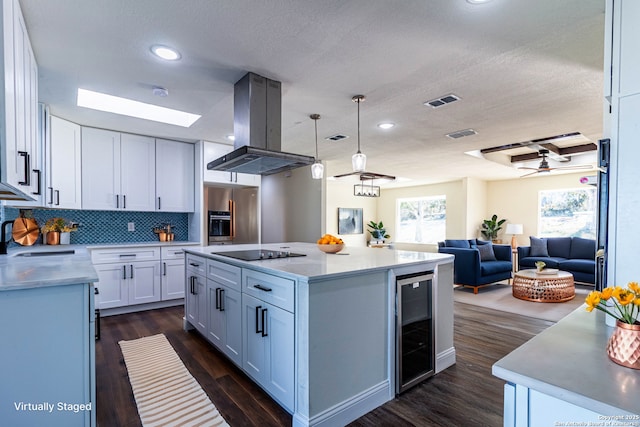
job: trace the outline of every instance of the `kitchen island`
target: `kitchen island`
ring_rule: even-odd
[[[286,409],[293,414],[293,424],[297,426],[323,425],[344,425],[394,398],[396,391],[396,278],[433,271],[432,291],[433,329],[435,351],[434,372],[438,373],[456,362],[453,344],[453,257],[446,254],[348,247],[338,254],[324,254],[312,243],[284,243],[263,245],[240,245],[185,248],[187,277],[186,290],[185,329],[195,328],[242,369]],[[246,261],[220,255],[224,251],[255,250],[298,253],[305,256]]]
[[[99,279],[85,250],[83,254],[69,254],[38,256],[18,256],[4,255],[0,257],[0,336],[3,346],[0,356],[0,418],[2,425],[95,426],[95,347],[94,292],[93,283]]]
[[[504,426],[566,426],[570,425],[609,426],[640,426],[640,371],[620,366],[611,361],[606,354],[606,344],[613,329],[605,325],[604,312],[588,313],[582,306],[494,364],[492,374],[506,381],[504,392]]]

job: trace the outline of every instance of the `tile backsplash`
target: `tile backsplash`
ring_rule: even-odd
[[[185,213],[112,211],[70,210],[31,209],[33,216],[41,228],[47,220],[54,217],[61,217],[68,221],[78,223],[78,230],[71,233],[70,244],[133,243],[159,241],[158,236],[153,232],[154,228],[170,223],[175,234],[174,241],[188,241],[189,215]],[[19,209],[11,207],[1,206],[0,211],[0,220],[12,220],[19,216]],[[134,223],[135,231],[128,231],[128,223]],[[41,236],[37,243],[41,243]]]

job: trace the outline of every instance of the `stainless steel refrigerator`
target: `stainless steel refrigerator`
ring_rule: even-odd
[[[231,236],[229,240],[230,243],[259,243],[258,214],[258,192],[256,187],[239,187],[235,188],[217,187],[207,187],[206,190],[208,211],[216,212],[229,211],[231,215]]]

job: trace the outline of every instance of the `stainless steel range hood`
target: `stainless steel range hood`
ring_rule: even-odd
[[[208,163],[207,169],[251,174],[268,175],[313,164],[315,160],[313,157],[281,151],[281,83],[266,78],[253,73],[248,73],[234,85],[234,151]]]

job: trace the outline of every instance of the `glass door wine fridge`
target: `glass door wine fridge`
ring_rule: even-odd
[[[433,271],[410,275],[396,277],[396,393],[399,394],[434,374],[435,370],[435,351],[433,311]]]

